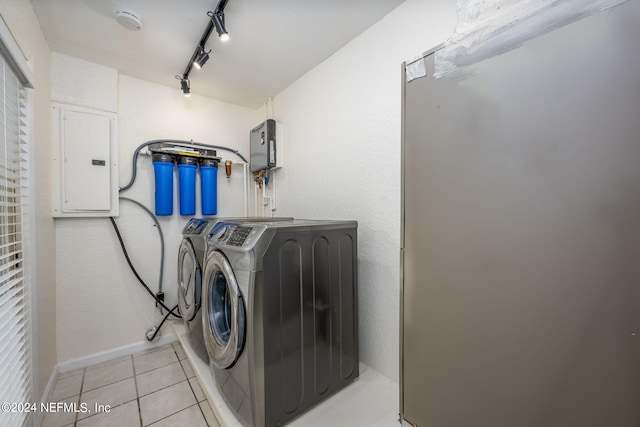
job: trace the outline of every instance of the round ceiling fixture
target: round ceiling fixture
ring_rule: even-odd
[[[129,10],[118,10],[116,13],[116,19],[119,24],[128,29],[134,31],[138,31],[142,29],[143,25],[141,20],[139,16],[135,13]]]

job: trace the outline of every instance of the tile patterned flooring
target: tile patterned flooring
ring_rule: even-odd
[[[173,343],[137,354],[123,357],[59,375],[50,398],[50,402],[64,402],[71,405],[75,404],[78,411],[49,413],[43,418],[42,427],[92,426],[147,427],[187,426],[194,427],[220,427],[190,363],[178,341]],[[89,412],[82,413],[83,403]],[[110,411],[101,411],[107,404]]]
[[[286,427],[400,427],[398,412],[399,392],[398,383],[391,380],[360,362],[360,378],[356,381],[335,394],[289,423]],[[213,411],[222,427],[243,427],[235,415],[227,405],[210,373],[208,364],[199,358],[188,342],[188,331],[182,322],[173,321],[172,326],[177,337],[183,344],[183,348],[192,364],[191,366],[197,377]]]

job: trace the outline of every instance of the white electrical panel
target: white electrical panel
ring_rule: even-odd
[[[83,107],[57,103],[52,103],[52,121],[54,149],[54,217],[81,217],[114,216],[118,215],[117,131],[117,119],[114,113]]]

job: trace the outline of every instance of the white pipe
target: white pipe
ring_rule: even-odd
[[[243,186],[244,192],[243,190],[244,202],[244,216],[247,217],[249,216],[249,202],[248,175],[248,166],[247,162],[242,164],[243,168]]]
[[[277,209],[276,204],[277,196],[276,175],[276,171],[272,169],[271,174],[270,182],[272,195],[271,206],[271,216],[273,217],[274,213]]]
[[[254,208],[255,216],[257,217],[261,216],[259,215],[258,206],[258,192],[257,185],[254,181],[253,183],[254,191]]]
[[[269,96],[265,102],[265,107],[267,119],[272,119],[273,117],[272,98],[270,97]]]
[[[264,183],[263,184],[261,190],[262,201],[261,204],[261,216],[264,217],[266,216],[265,208],[266,204],[266,200],[267,198],[265,192],[266,194],[266,189]]]

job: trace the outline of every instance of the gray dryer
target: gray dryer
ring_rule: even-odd
[[[227,403],[245,426],[260,427],[278,426],[288,422],[358,378],[359,371],[357,295],[357,223],[353,221],[326,221],[295,220],[286,222],[249,223],[219,222],[209,232],[209,251],[204,269],[202,304],[203,312],[203,327],[210,366],[219,388]]]

